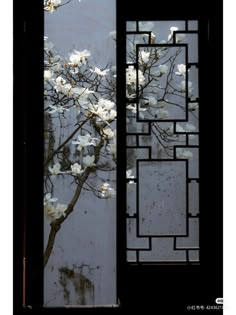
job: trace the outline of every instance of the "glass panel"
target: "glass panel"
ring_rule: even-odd
[[[127,126],[127,165],[126,177],[127,185],[127,262],[132,263],[199,263],[199,125],[198,42],[198,21],[150,21],[138,21],[138,31],[132,34],[127,27],[127,35],[126,94],[127,98],[126,108]]]
[[[45,226],[44,230],[45,252],[44,287],[44,307],[72,305],[113,305],[117,303],[116,292],[116,106],[116,35],[115,31],[116,23],[116,0],[95,0],[67,1],[45,1],[45,42],[45,70],[44,74],[45,84],[45,171],[44,190]]]

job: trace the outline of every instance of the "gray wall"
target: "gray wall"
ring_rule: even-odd
[[[78,201],[73,213],[66,219],[57,235],[53,251],[44,273],[44,303],[45,307],[55,306],[88,304],[116,304],[116,198],[104,200],[96,198],[91,192],[83,192]],[[74,49],[81,50],[88,49],[91,53],[90,60],[94,62],[96,66],[101,67],[110,62],[115,63],[115,45],[108,33],[114,30],[116,25],[115,12],[115,0],[84,0],[80,1],[74,0],[69,4],[60,8],[55,13],[45,13],[45,34],[54,45],[60,55],[66,57]],[[52,179],[54,186],[54,196],[59,197],[59,202],[68,204],[75,188],[71,183],[71,177],[69,180],[62,176],[58,176]],[[67,117],[72,122],[68,129],[56,126],[56,139],[59,135],[64,138],[71,133],[76,115],[72,110]],[[45,228],[44,232],[46,245],[50,228],[50,222],[45,217]],[[114,171],[107,179],[114,180],[115,176]]]

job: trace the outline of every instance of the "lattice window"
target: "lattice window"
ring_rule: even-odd
[[[126,134],[127,170],[126,175],[127,193],[127,261],[131,263],[199,263],[199,133],[199,111],[200,105],[198,86],[198,21],[131,21],[127,23],[126,36],[126,113],[127,125]]]

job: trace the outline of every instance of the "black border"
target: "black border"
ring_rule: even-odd
[[[223,229],[223,140],[223,69],[223,37],[222,33],[223,27],[223,1],[215,1],[213,6],[209,1],[189,1],[147,1],[139,4],[133,0],[118,4],[118,14],[119,18],[118,31],[118,47],[125,47],[126,43],[122,37],[125,31],[127,21],[184,20],[199,20],[199,97],[201,101],[201,112],[199,128],[200,132],[199,138],[200,146],[200,211],[201,215],[200,232],[200,245],[201,251],[200,264],[194,265],[178,265],[172,264],[154,265],[136,265],[126,264],[123,269],[118,270],[120,277],[124,282],[120,281],[120,298],[123,309],[131,309],[135,310],[143,308],[162,314],[167,314],[171,312],[182,314],[192,312],[187,309],[188,305],[216,306],[215,299],[223,296],[223,251],[222,247]],[[118,68],[120,73],[125,73],[125,66],[126,58],[124,49],[119,51],[118,60]],[[122,131],[124,110],[123,107],[120,111],[120,120],[118,120],[118,136]],[[119,90],[123,92],[125,85],[125,76],[119,78],[118,85]],[[118,141],[118,153],[121,160],[125,155],[125,147],[121,148]],[[118,94],[118,104],[125,104],[125,94]],[[123,245],[125,236],[124,226],[120,234]],[[123,212],[121,220],[126,220]],[[200,312],[211,312],[206,309]],[[214,103],[214,109],[209,105]]]
[[[23,284],[23,257],[26,257],[25,265],[26,267],[26,305],[34,305],[37,309],[42,303],[43,278],[41,277],[43,268],[43,218],[42,207],[43,189],[41,177],[43,173],[43,110],[42,106],[43,102],[43,31],[44,24],[43,13],[43,1],[35,1],[33,6],[30,0],[20,2],[14,1],[13,14],[13,81],[14,95],[13,100],[14,104],[13,125],[14,147],[14,161],[13,170],[14,174],[13,189],[14,198],[13,203],[14,210],[13,219],[13,243],[14,247],[13,260],[13,276],[14,280],[13,293],[13,308],[14,314],[18,314],[32,310],[22,306]]]
[[[109,312],[130,310],[135,311],[142,308],[162,314],[168,314],[172,311],[182,314],[191,312],[186,309],[187,305],[215,305],[215,298],[223,296],[223,274],[222,270],[223,258],[223,109],[223,0],[216,0],[211,7],[211,1],[182,0],[178,1],[171,0],[165,1],[146,0],[144,4],[133,0],[121,1],[117,0],[117,61],[118,75],[117,79],[118,99],[118,166],[117,179],[118,183],[117,214],[118,257],[117,284],[120,307],[106,310]],[[204,109],[200,122],[201,137],[200,141],[201,185],[200,199],[201,221],[201,266],[177,266],[173,265],[151,266],[131,266],[126,263],[126,217],[125,204],[126,188],[122,174],[126,172],[124,160],[126,155],[124,143],[125,135],[125,99],[125,71],[125,43],[126,21],[137,20],[199,20],[199,32],[200,62],[199,79],[201,105]],[[43,165],[43,32],[44,25],[43,10],[43,1],[15,1],[13,14],[14,22],[14,115],[13,119],[14,127],[14,220],[13,224],[14,256],[14,287],[13,291],[14,303],[14,314],[35,313],[48,313],[63,314],[92,311],[98,311],[94,309],[42,308],[43,276],[43,250],[43,213],[42,209],[43,189],[42,181]],[[31,304],[32,308],[22,306],[22,292],[23,244],[25,227],[26,227],[27,261],[27,277],[26,306]],[[218,314],[223,312],[219,309]]]

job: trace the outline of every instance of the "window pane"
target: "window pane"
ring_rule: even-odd
[[[199,262],[199,120],[198,49],[198,21],[137,21],[127,23],[126,70],[126,93],[127,125],[126,132],[127,170],[126,174],[127,188],[127,262],[132,263],[194,263]],[[139,29],[132,26],[137,24]]]

